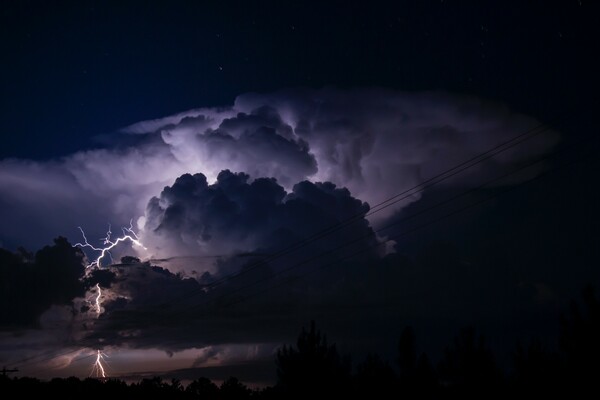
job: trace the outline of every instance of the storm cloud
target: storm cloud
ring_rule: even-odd
[[[101,148],[83,151],[52,161],[34,161],[11,159],[0,161],[0,218],[12,228],[10,234],[3,232],[0,240],[6,246],[40,247],[60,232],[75,241],[79,224],[92,233],[91,237],[100,237],[108,222],[118,225],[127,225],[129,220],[143,217],[148,201],[184,174],[202,173],[212,185],[222,170],[247,173],[250,179],[273,178],[288,192],[300,181],[329,182],[348,189],[354,197],[373,205],[493,146],[537,126],[536,119],[515,113],[502,106],[475,98],[436,93],[409,93],[378,89],[322,90],[290,90],[269,94],[246,94],[238,96],[232,106],[198,109],[165,118],[137,123],[123,129],[121,133],[104,137]],[[559,138],[555,132],[547,131],[518,146],[474,167],[445,183],[454,186],[466,185],[500,167],[510,166],[550,150]],[[416,195],[373,217],[385,218],[404,206],[418,199]]]
[[[47,246],[33,254],[21,249],[16,254],[0,248],[0,329],[27,327],[38,327],[40,315],[53,305],[72,305],[72,299],[85,295],[86,284],[83,280],[84,274],[83,253],[78,249],[71,246],[64,237],[58,237],[53,246]]]
[[[318,232],[341,223],[357,215],[367,214],[369,205],[351,196],[346,188],[337,188],[333,183],[314,183],[303,181],[295,184],[289,193],[272,178],[261,178],[250,180],[249,174],[220,171],[215,183],[210,185],[203,174],[185,174],[178,178],[172,186],[165,187],[160,196],[151,199],[147,208],[142,240],[152,253],[161,255],[161,249],[165,248],[176,254],[232,254],[248,252],[269,253],[288,247]],[[358,238],[363,238],[354,243],[355,248],[371,249],[377,242],[374,232],[364,218],[314,243],[302,250],[307,254],[313,251],[329,249]]]
[[[484,100],[436,93],[407,93],[376,89],[339,90],[323,89],[240,95],[231,106],[193,110],[169,117],[137,123],[103,138],[102,147],[68,155],[59,160],[39,161],[9,159],[0,161],[0,218],[12,231],[2,231],[0,239],[8,247],[37,247],[62,233],[74,243],[80,240],[78,226],[85,228],[89,240],[104,237],[107,224],[128,226],[131,219],[146,249],[126,247],[125,251],[137,250],[142,262],[130,257],[127,262],[85,275],[83,255],[64,240],[55,246],[72,249],[71,271],[58,270],[41,298],[30,296],[44,274],[27,280],[37,283],[16,294],[22,310],[2,309],[4,323],[30,327],[53,318],[60,320],[66,335],[46,346],[102,348],[116,346],[132,349],[160,349],[171,353],[188,349],[202,349],[189,366],[210,366],[241,359],[245,349],[258,349],[255,358],[265,360],[279,344],[290,341],[299,328],[310,319],[326,320],[324,330],[361,351],[374,337],[389,344],[408,321],[442,332],[467,323],[475,315],[485,322],[494,308],[494,319],[517,313],[525,320],[548,305],[538,303],[542,286],[531,280],[524,283],[499,273],[503,265],[473,267],[445,247],[426,251],[426,257],[410,260],[388,251],[394,246],[376,233],[380,225],[395,221],[421,197],[418,193],[375,215],[364,218],[372,206],[494,146],[538,126],[540,122]],[[495,173],[550,152],[559,139],[555,131],[544,132],[444,182],[444,187],[455,191],[493,177]],[[280,251],[357,215],[352,224],[282,255]],[[23,253],[1,252],[6,274],[15,277],[14,265],[26,263]],[[96,284],[103,290],[101,312],[95,309]],[[476,280],[484,283],[478,288],[467,283]],[[349,248],[360,256],[348,257]],[[29,263],[23,271],[35,272]]]

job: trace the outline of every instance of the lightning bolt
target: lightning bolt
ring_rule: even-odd
[[[101,238],[101,242],[104,247],[97,247],[90,244],[82,228],[78,226],[83,238],[83,242],[79,242],[73,245],[73,247],[87,248],[100,253],[98,257],[86,266],[86,268],[100,268],[103,257],[108,256],[114,263],[110,250],[122,242],[129,240],[132,244],[140,247],[145,250],[148,250],[141,242],[133,228],[132,219],[128,227],[122,227],[122,236],[115,239],[111,239],[112,232],[110,223],[105,237]],[[104,357],[109,357],[99,350],[97,350],[96,359],[92,367],[90,377],[95,376],[95,377],[105,379],[106,377],[106,372],[103,365]],[[96,284],[97,295],[94,300],[97,315],[99,316],[102,311],[102,292],[98,282]]]
[[[98,378],[106,378],[106,375],[104,367],[102,363],[103,360],[104,362],[104,357],[108,357],[107,355],[99,350],[97,350],[97,355],[96,360],[93,365],[92,370],[90,374],[90,377],[94,376]]]
[[[77,243],[72,247],[89,248],[96,252],[101,253],[96,259],[87,265],[87,268],[95,267],[100,268],[102,259],[107,256],[113,261],[110,251],[112,249],[120,243],[128,240],[145,250],[147,250],[145,246],[141,242],[139,238],[133,229],[132,221],[131,219],[129,227],[121,227],[123,235],[114,240],[111,239],[112,232],[110,223],[106,236],[100,240],[105,247],[95,247],[94,245],[90,244],[82,228],[78,227],[84,240],[85,241]]]
[[[96,285],[97,293],[98,291],[96,298],[95,297],[96,312],[98,316],[101,314],[101,298],[102,294],[101,289],[98,283]]]

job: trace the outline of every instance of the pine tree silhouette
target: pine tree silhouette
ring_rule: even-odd
[[[348,382],[350,374],[350,363],[340,357],[334,345],[328,345],[326,337],[317,330],[312,320],[309,332],[303,328],[297,340],[296,347],[284,346],[277,352],[276,360],[278,379],[278,385],[287,396],[297,397],[314,396],[322,394],[329,395],[338,395],[348,388]]]

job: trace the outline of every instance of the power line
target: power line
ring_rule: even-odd
[[[545,156],[533,162],[531,162],[515,170],[488,181],[480,185],[421,210],[375,231],[377,233],[384,231],[401,224],[420,215],[425,214],[435,209],[450,203],[458,199],[474,193],[485,187],[498,182],[544,161],[560,153],[553,153],[555,154]],[[301,266],[311,262],[361,241],[370,235],[363,235],[336,247],[304,260],[287,268],[267,277],[244,286],[236,288],[232,291],[225,293],[216,299],[211,300],[216,301],[240,291],[247,289],[259,283],[265,282]],[[467,206],[426,224],[423,226],[419,226],[407,232],[392,236],[381,242],[377,243],[374,247],[382,246],[401,237],[419,230],[436,222],[447,218],[455,214],[490,200],[504,193],[511,191],[521,186],[514,186],[488,198]],[[548,171],[525,182],[528,183],[546,175]],[[364,253],[370,249],[360,249],[357,254]],[[334,261],[333,264],[339,263],[339,261]],[[353,255],[348,258],[353,258]],[[198,309],[198,306],[193,307]]]
[[[247,265],[244,269],[238,272],[226,275],[210,283],[181,296],[181,298],[174,301],[170,305],[178,303],[198,294],[205,293],[205,289],[209,289],[248,273],[257,268],[291,253],[309,244],[338,231],[351,224],[385,209],[401,201],[411,197],[470,168],[520,144],[552,128],[549,124],[540,124],[535,127],[497,145],[488,150],[458,164],[453,167],[438,174],[375,205],[366,213],[357,213],[344,220],[330,226],[277,252],[268,257]],[[167,303],[159,306],[166,307]]]
[[[378,233],[405,222],[415,217],[428,212],[441,206],[448,204],[457,199],[471,194],[485,187],[498,182],[508,177],[516,174],[524,170],[549,159],[550,158],[562,154],[559,152],[555,152],[542,157],[532,162],[523,165],[517,169],[490,180],[476,187],[454,196],[402,219],[377,230],[373,233]],[[354,239],[339,246],[304,260],[285,269],[258,281],[255,281],[245,286],[239,287],[221,295],[215,299],[207,299],[207,303],[204,305],[208,305],[208,301],[215,302],[223,298],[245,289],[249,288],[257,284],[273,279],[273,278],[291,270],[328,255],[332,254],[341,249],[349,246],[371,236],[371,234],[367,234]],[[382,245],[397,238],[395,235],[383,242],[378,243],[375,247]],[[167,317],[174,318],[173,313]],[[195,309],[203,305],[199,305],[192,308]]]
[[[550,129],[549,125],[541,124],[500,144],[431,178],[384,201],[379,203],[367,213],[358,213],[311,236],[290,246],[279,252],[246,266],[243,270],[223,276],[215,281],[191,291],[168,303],[159,304],[157,308],[173,307],[189,298],[202,294],[207,294],[206,290],[230,281],[250,272],[296,250],[342,229],[357,221],[361,220],[366,216],[374,214],[422,191],[454,176],[492,157],[518,145]],[[335,252],[337,248],[320,254],[302,262],[303,265],[318,258]],[[385,227],[372,232],[378,233],[391,227]],[[535,162],[540,162],[550,156],[546,156]],[[360,241],[355,239],[351,244]],[[468,191],[472,192],[478,188]],[[406,219],[394,224],[396,225]],[[456,197],[467,195],[463,194]]]
[[[421,191],[453,176],[469,168],[517,145],[551,128],[545,124],[541,124],[530,130],[500,144],[489,150],[437,175],[378,204],[368,213],[361,213],[351,217],[322,231],[275,254],[270,258],[255,264],[256,266],[265,264],[273,259],[278,258],[296,248],[294,247],[300,247],[320,238],[325,236],[330,233],[335,232],[335,228],[356,220],[359,216],[362,217],[373,214],[404,199],[405,198],[397,199],[402,195],[407,193],[411,196],[419,192],[409,193],[417,188]],[[239,273],[221,278],[221,283],[243,274]],[[38,358],[34,356],[16,363],[18,364]],[[376,245],[378,246],[395,239],[396,236]],[[391,226],[387,226],[375,232],[387,229]],[[68,354],[79,350],[72,350],[65,353]],[[50,359],[54,358],[62,354],[50,356]],[[84,341],[80,341],[79,345],[85,345]],[[183,296],[180,300],[184,299],[189,296]],[[243,273],[249,272],[247,268]],[[468,192],[472,192],[476,189],[472,189]],[[540,162],[540,159],[534,163]],[[250,285],[244,288],[246,288],[254,285]],[[444,203],[451,201],[450,199]],[[301,263],[304,264],[306,260]],[[90,343],[90,345],[97,343]]]
[[[376,246],[380,246],[388,242],[413,233],[468,210],[514,190],[524,187],[527,184],[547,176],[563,167],[568,167],[587,159],[598,151],[595,149],[591,151],[585,157],[581,157],[571,162],[548,170],[539,175],[519,184],[501,191],[483,199],[460,208],[433,220],[396,235],[389,237],[386,241],[378,243]],[[295,279],[304,278],[316,272],[336,265],[340,265],[347,261],[352,259],[365,252],[365,249],[361,249],[336,261],[325,264],[294,277]],[[79,349],[70,349],[63,352],[56,353],[52,351],[42,355],[34,356],[14,364],[22,367],[30,364],[33,359],[37,363],[53,359],[62,355],[70,354],[79,351]],[[227,308],[239,303],[244,302],[251,298],[268,292],[273,289],[290,283],[290,280],[285,280],[260,291],[218,306],[219,309]],[[542,161],[538,160],[523,167],[518,170],[494,179],[480,186],[480,188],[493,182],[506,177]],[[88,340],[90,345],[96,344],[91,339],[81,341],[77,344],[83,346],[87,345]],[[293,268],[294,266],[282,271],[277,274],[282,274]],[[203,313],[202,316],[210,315],[212,313]],[[189,310],[193,311],[196,307]],[[472,189],[467,192],[472,192]]]
[[[380,246],[388,242],[393,241],[402,237],[408,235],[446,219],[480,205],[507,193],[522,187],[523,185],[547,176],[549,173],[559,169],[560,168],[553,168],[521,184],[506,189],[498,193],[453,211],[447,214],[412,229],[390,237],[375,246]],[[321,266],[309,271],[299,277],[304,277],[318,271],[334,265],[338,265],[345,261],[352,259],[366,251],[364,248],[342,259]],[[244,298],[239,299],[234,302],[223,305],[221,307],[227,307],[245,301],[255,296],[266,292],[276,287],[290,282],[283,281],[274,286],[268,288],[260,292],[252,294]],[[592,155],[593,154],[588,154],[587,156],[576,160],[568,164],[567,166],[575,164]],[[590,153],[596,153],[596,151]],[[293,278],[298,278],[298,276]]]

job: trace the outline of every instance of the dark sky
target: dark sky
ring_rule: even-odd
[[[510,354],[516,340],[536,336],[555,346],[558,315],[586,284],[599,285],[598,258],[597,121],[597,3],[589,1],[475,2],[443,1],[402,2],[107,2],[10,2],[0,6],[0,126],[3,131],[0,157],[0,277],[7,283],[0,293],[0,362],[38,376],[86,374],[98,348],[114,357],[110,376],[135,376],[149,372],[224,375],[237,370],[248,383],[273,382],[272,353],[283,342],[292,342],[301,327],[313,318],[340,347],[357,358],[375,350],[392,361],[401,328],[414,325],[421,346],[436,358],[460,327],[471,324],[485,333],[499,354]],[[145,246],[118,245],[112,255],[133,254],[150,263],[123,267],[84,268],[83,253],[69,245],[81,241],[80,225],[94,247],[112,223],[112,237],[136,231]],[[377,212],[377,204],[527,131],[536,134],[403,201]],[[370,209],[371,214],[296,251],[273,257],[303,239]],[[87,247],[88,263],[98,256]],[[100,286],[102,307],[95,308]],[[225,279],[244,270],[239,279]],[[508,356],[498,357],[507,366]]]
[[[510,6],[494,2],[425,1],[421,2],[316,2],[309,4],[302,2],[172,2],[168,6],[155,2],[19,2],[1,7],[0,14],[2,64],[0,72],[2,89],[0,122],[6,133],[0,156],[39,159],[64,155],[89,145],[93,135],[111,132],[128,124],[196,107],[230,104],[238,94],[253,91],[264,92],[290,87],[351,87],[372,85],[405,90],[440,90],[478,95],[508,103],[518,110],[541,116],[550,115],[593,91],[590,79],[595,78],[597,63],[592,61],[597,35],[595,20],[597,4],[575,0],[549,3],[536,1]]]

